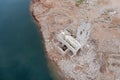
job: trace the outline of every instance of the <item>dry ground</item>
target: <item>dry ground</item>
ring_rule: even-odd
[[[44,38],[47,54],[48,58],[56,63],[61,71],[62,72],[58,74],[64,74],[64,77],[68,80],[72,79],[73,80],[120,80],[120,4],[119,6],[120,0],[87,0],[81,4],[77,6],[76,0],[33,0],[31,6],[31,11],[32,15],[39,26]],[[68,56],[62,56],[55,50],[53,46],[53,42],[52,42],[56,34],[65,28],[69,26],[74,26],[75,28],[81,25],[82,21],[83,22],[87,21],[91,24],[92,30],[90,37],[88,41],[78,56],[77,54],[75,57],[71,58]]]

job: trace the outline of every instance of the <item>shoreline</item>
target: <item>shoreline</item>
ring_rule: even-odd
[[[60,69],[58,69],[56,62],[53,61],[49,59],[49,56],[48,58],[47,53],[45,45],[45,41],[43,40],[45,40],[42,33],[41,29],[33,16],[32,15],[33,20],[38,27],[38,28],[40,31],[39,32],[42,37],[42,43],[44,47],[45,56],[47,60],[47,65],[49,69],[49,72],[53,72],[51,73],[50,74],[54,80],[64,80],[65,78],[60,77],[62,76],[57,75],[58,73],[59,70],[60,72]],[[62,75],[62,73],[59,73],[60,74]],[[55,67],[55,71],[54,69]]]
[[[30,7],[30,13],[33,21],[37,26],[39,30],[39,34],[41,35],[42,40],[42,44],[44,48],[44,52],[46,53],[44,53],[47,60],[46,59],[47,63],[47,67],[50,69],[48,69],[50,73],[50,75],[53,79],[54,80],[63,80],[66,78],[64,77],[63,77],[62,73],[60,73],[58,74],[58,71],[61,72],[56,63],[57,62],[55,62],[51,60],[50,59],[47,54],[48,53],[45,46],[45,39],[42,32],[41,27],[38,23],[37,19],[35,18],[34,13],[33,15],[31,8],[32,2],[31,0]],[[59,74],[60,74],[62,75],[60,76]]]
[[[114,63],[111,59],[113,60],[115,59],[113,58],[120,56],[118,49],[119,47],[120,33],[116,30],[120,28],[113,28],[118,25],[119,25],[120,16],[116,13],[119,13],[120,11],[116,10],[117,9],[109,6],[113,4],[109,2],[113,0],[111,0],[104,3],[105,0],[103,2],[100,0],[91,0],[90,2],[82,4],[79,6],[75,6],[75,0],[71,0],[71,2],[64,1],[58,1],[54,2],[54,0],[45,0],[47,1],[41,0],[44,2],[39,1],[32,4],[31,5],[31,9],[33,9],[34,10],[30,10],[35,23],[37,24],[43,39],[43,42],[45,50],[45,55],[47,59],[50,70],[53,71],[53,74],[57,75],[58,78],[63,76],[63,80],[79,80],[79,79],[83,80],[87,80],[91,79],[100,80],[104,78],[106,79],[104,80],[114,80],[115,76],[116,76],[118,77],[115,79],[119,78],[118,74],[116,75],[117,71],[113,69],[120,65],[120,61],[116,59],[115,60],[119,62]],[[80,55],[75,55],[77,56],[70,58],[68,55],[66,59],[66,55],[64,56],[60,55],[58,51],[54,48],[53,41],[58,33],[68,27],[71,29],[75,28],[76,29],[78,28],[77,27],[81,25],[81,23],[86,21],[87,20],[89,24],[90,22],[92,27],[92,31],[90,37],[87,41],[87,42],[83,48],[80,52]],[[73,28],[68,26],[74,26]],[[114,55],[115,57],[110,57]],[[97,2],[97,1],[101,1],[102,2]],[[119,53],[115,55],[114,54],[116,53]],[[101,6],[105,6],[101,8]],[[90,52],[88,51],[92,51],[92,53]],[[114,7],[118,7],[118,4],[117,6]],[[112,1],[115,2],[117,1]],[[115,26],[113,27],[110,26]],[[112,42],[117,42],[115,43]],[[113,45],[112,47],[110,46]],[[120,71],[117,72],[119,73]]]

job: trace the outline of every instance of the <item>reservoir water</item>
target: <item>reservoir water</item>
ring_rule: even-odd
[[[45,56],[45,54],[42,42],[42,37],[40,37],[40,34],[38,29],[33,22],[30,15],[29,8],[30,4],[30,0],[0,0],[0,80],[52,80],[51,76],[50,78],[50,73],[47,66],[47,62]]]

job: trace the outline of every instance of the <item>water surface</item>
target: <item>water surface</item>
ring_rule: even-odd
[[[33,22],[30,15],[29,10],[29,6],[30,0],[0,0],[0,80],[52,80],[49,74],[45,57],[44,52],[43,44],[41,43],[42,39],[40,36],[39,31]]]

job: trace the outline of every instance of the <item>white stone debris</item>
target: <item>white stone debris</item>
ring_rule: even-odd
[[[113,16],[115,16],[117,14],[117,10],[113,8],[104,8],[100,10],[101,19],[106,22],[107,21],[111,21]]]
[[[69,60],[70,59],[66,60],[64,59],[58,62],[58,64],[61,69],[61,70],[65,72],[65,76],[68,78],[72,78],[76,80],[94,80],[99,74],[100,65],[98,61],[93,61],[97,58],[95,58],[96,54],[95,55],[94,48],[95,48],[94,45],[90,44],[88,44],[92,47],[88,48],[86,47],[88,46],[84,46],[87,48],[87,52],[86,50],[84,55],[83,52],[80,56],[76,56]]]
[[[106,15],[106,14],[110,16],[113,16],[118,13],[117,12],[114,8],[105,8],[101,10],[100,13],[102,15]]]
[[[95,6],[98,0],[86,0],[86,3],[92,6]]]

